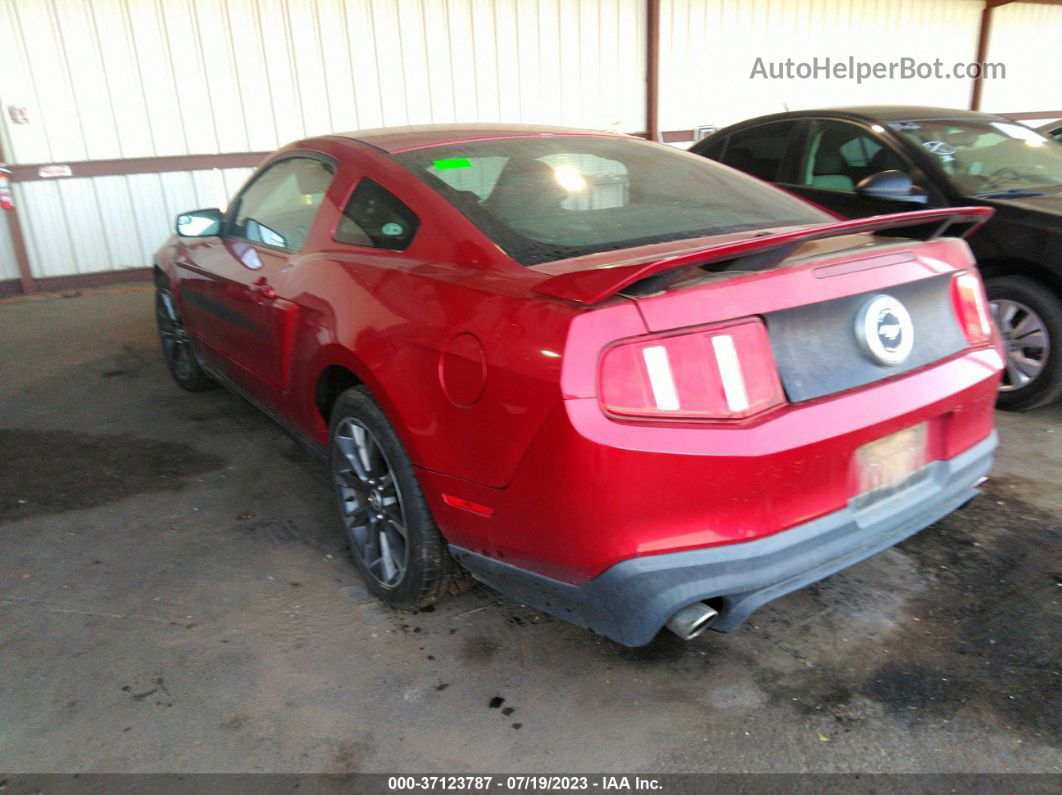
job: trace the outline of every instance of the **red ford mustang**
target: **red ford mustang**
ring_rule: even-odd
[[[278,151],[262,165],[225,211],[200,210],[180,215],[174,237],[157,253],[157,318],[166,360],[178,385],[195,392],[219,381],[245,395],[330,460],[339,511],[357,566],[375,595],[398,608],[420,607],[476,578],[539,609],[632,646],[645,644],[665,625],[688,639],[706,628],[731,630],[759,606],[891,546],[967,502],[988,472],[996,443],[992,411],[1002,359],[967,243],[943,233],[975,229],[991,210],[951,208],[844,222],[739,172],[687,153],[620,135],[546,127],[465,125],[373,130],[304,140]]]

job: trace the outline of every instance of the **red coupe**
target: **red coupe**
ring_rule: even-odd
[[[220,382],[249,398],[330,461],[340,515],[358,568],[373,592],[394,607],[417,608],[478,579],[530,605],[631,646],[644,645],[665,625],[687,639],[707,628],[731,630],[759,606],[893,545],[969,501],[989,470],[996,441],[992,411],[1003,362],[976,267],[962,236],[988,219],[986,208],[951,208],[843,221],[758,180],[695,155],[621,135],[547,127],[461,125],[371,130],[306,139],[280,150],[263,164],[226,209],[185,212],[156,258],[157,320],[167,363],[178,385],[195,392]]]

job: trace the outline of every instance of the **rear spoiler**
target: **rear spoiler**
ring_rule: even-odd
[[[553,276],[532,288],[538,293],[587,305],[597,304],[621,290],[635,295],[656,292],[684,276],[687,269],[713,263],[728,263],[731,270],[767,270],[787,257],[798,247],[807,242],[846,235],[904,229],[904,237],[927,241],[936,239],[955,226],[955,236],[966,237],[991,218],[995,210],[988,207],[959,207],[916,211],[834,222],[718,245],[708,245],[656,260],[643,258]]]

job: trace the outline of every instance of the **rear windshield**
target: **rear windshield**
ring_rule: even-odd
[[[779,226],[813,224],[833,220],[825,213],[773,187],[696,155],[631,139],[557,136],[483,141],[415,150],[395,155],[396,159],[439,191],[517,262],[527,265],[660,242]]]

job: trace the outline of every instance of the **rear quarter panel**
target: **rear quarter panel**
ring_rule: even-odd
[[[561,351],[568,321],[563,313],[544,311],[541,302],[458,283],[461,275],[449,269],[394,259],[383,262],[369,254],[333,255],[309,264],[315,272],[307,285],[295,276],[300,316],[293,359],[293,411],[297,423],[323,447],[327,442],[327,425],[315,402],[317,380],[328,367],[338,364],[354,373],[377,398],[417,466],[494,486],[504,486],[548,412],[560,402],[559,359],[548,354]],[[471,335],[481,345],[484,367],[482,388],[470,404],[457,404],[444,390],[441,373],[443,355],[450,343],[460,335]]]
[[[530,286],[545,278],[509,261],[459,213],[427,186],[385,156],[354,151],[341,154],[338,173],[317,221],[308,254],[292,262],[285,275],[281,292],[297,305],[299,314],[293,349],[288,413],[294,425],[321,446],[327,445],[327,421],[316,404],[316,386],[323,371],[336,364],[349,370],[374,393],[416,466],[496,487],[506,485],[535,434],[561,399],[559,384],[560,357],[568,325],[576,310],[563,302],[528,297]],[[421,224],[410,248],[403,253],[335,243],[331,233],[352,188],[366,175],[383,185],[417,213]],[[478,349],[482,352],[482,386],[478,394],[449,395],[443,385],[444,355],[458,337],[457,369],[467,372]]]

